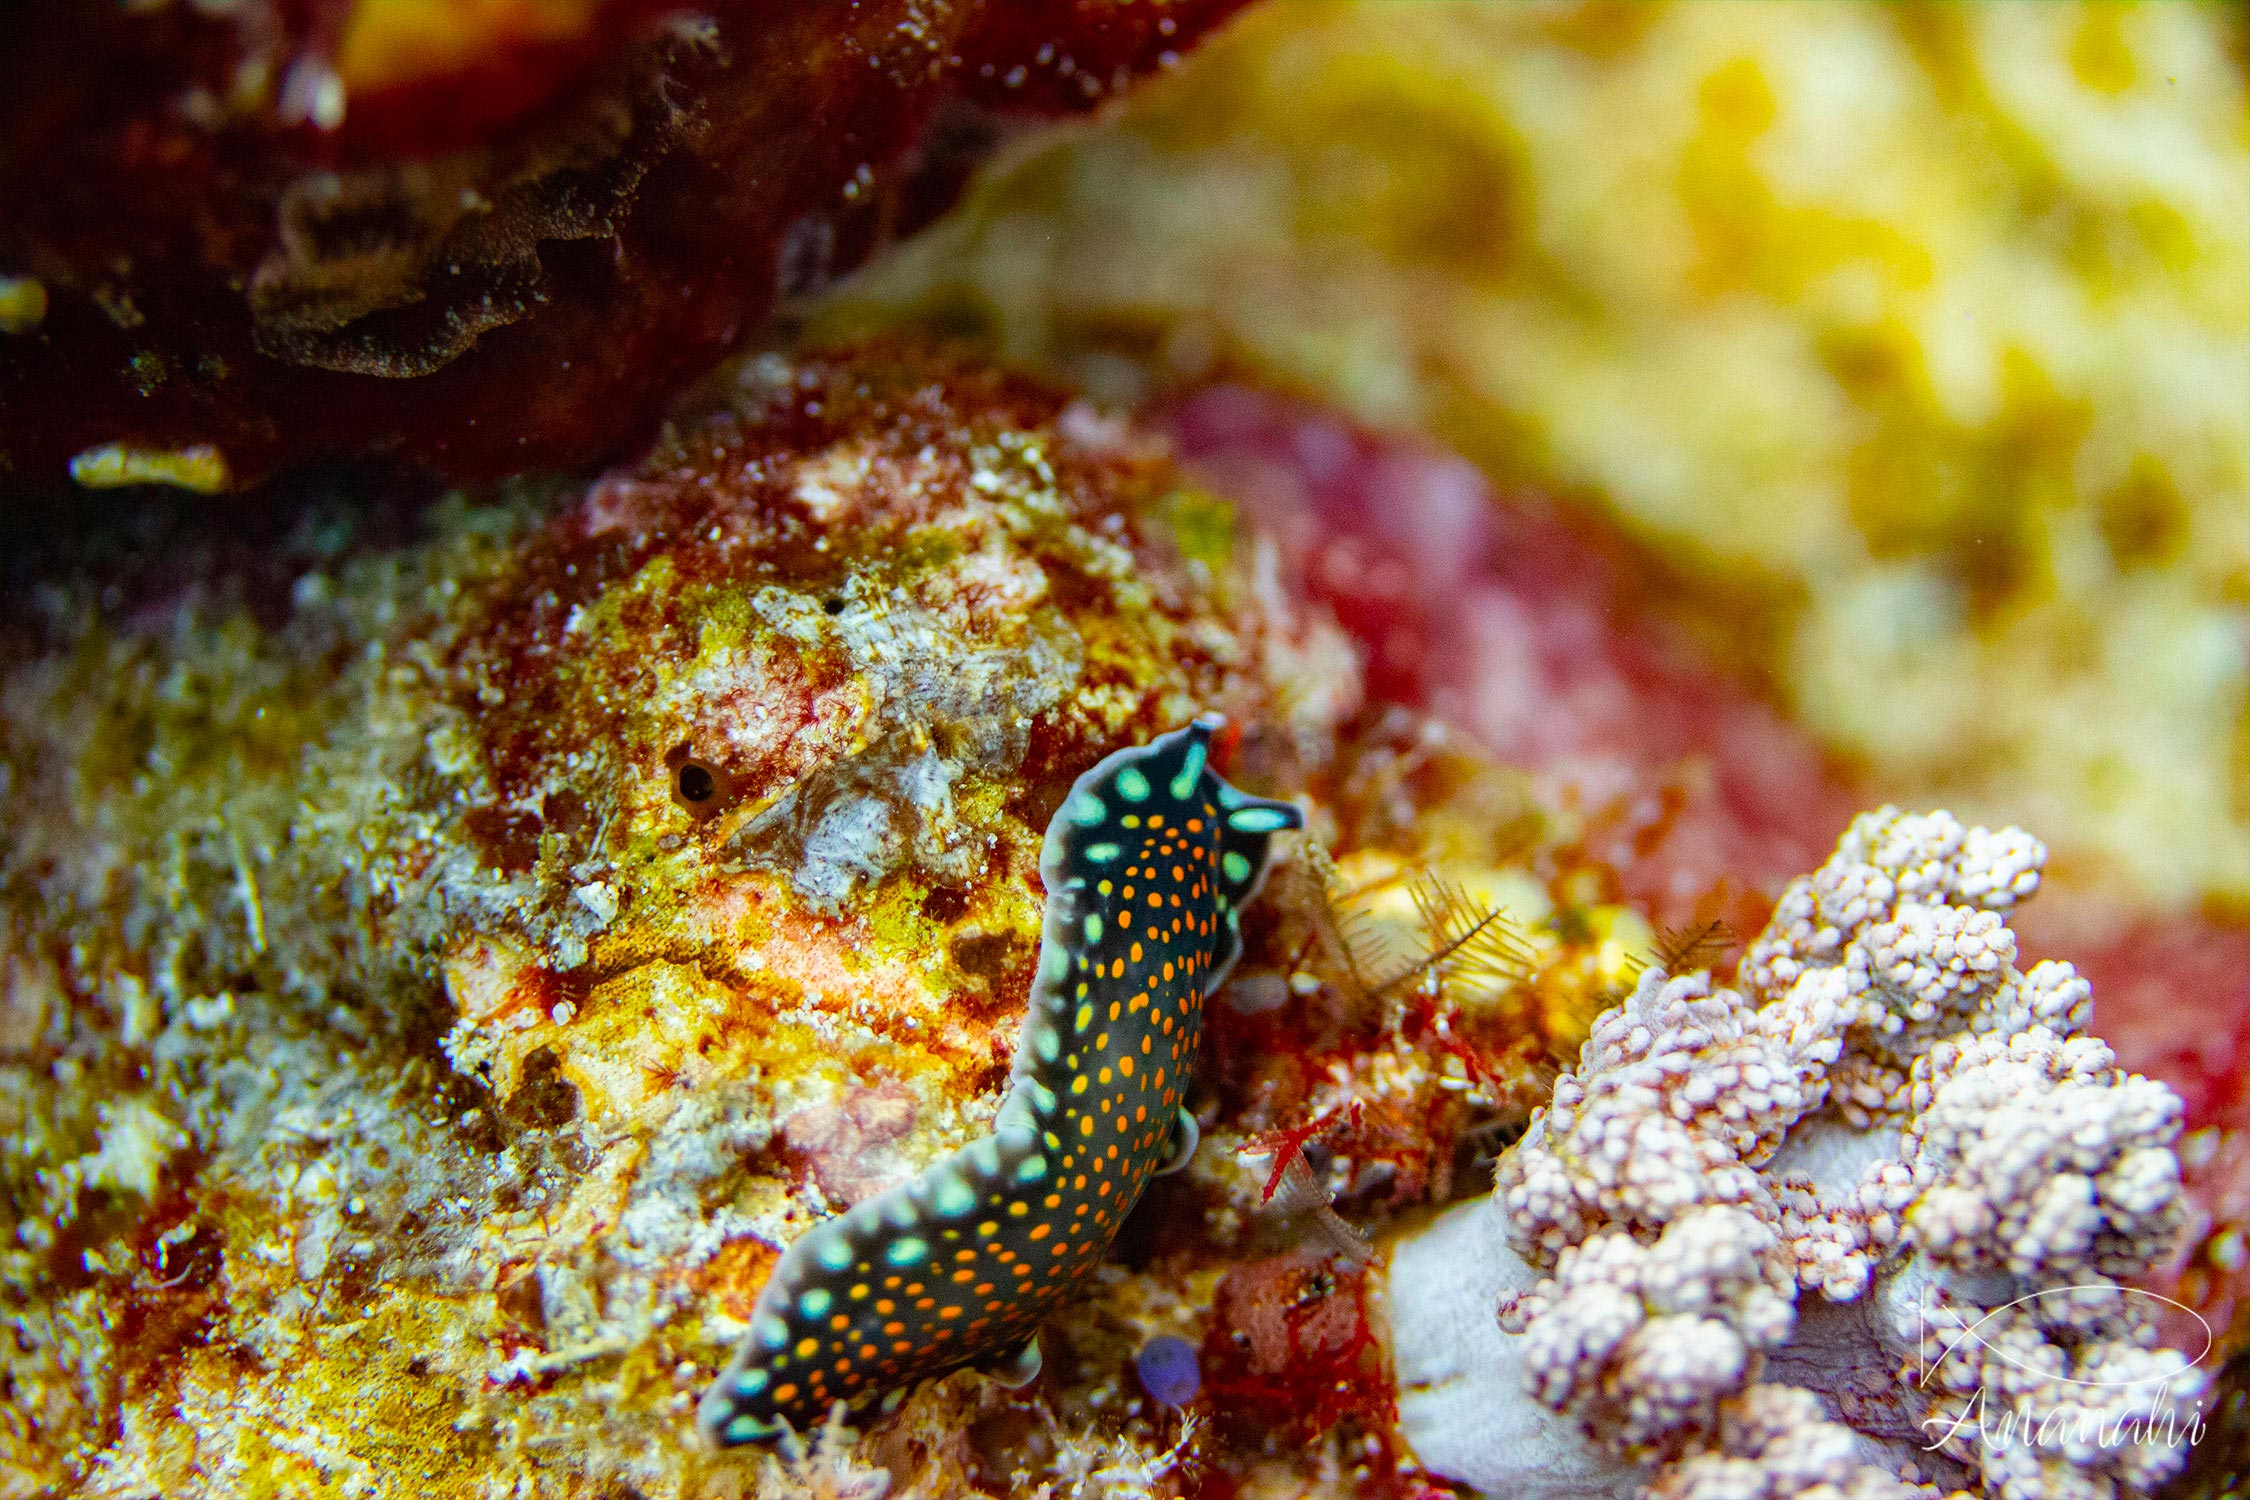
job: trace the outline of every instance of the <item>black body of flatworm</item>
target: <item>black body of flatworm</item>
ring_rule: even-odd
[[[1109,756],[1080,778],[1048,829],[1040,863],[1047,894],[1040,959],[1009,1089],[991,1133],[910,1181],[817,1226],[788,1247],[763,1291],[734,1361],[701,1402],[700,1424],[721,1446],[763,1441],[816,1427],[840,1400],[854,1406],[971,1363],[1023,1380],[1037,1372],[1036,1328],[1098,1263],[1149,1177],[1193,1148],[1194,1122],[1181,1107],[1199,1038],[1203,1002],[1239,954],[1238,914],[1263,881],[1272,834],[1303,825],[1295,805],[1246,797],[1208,768],[1209,739],[1223,721],[1206,715],[1182,729]]]

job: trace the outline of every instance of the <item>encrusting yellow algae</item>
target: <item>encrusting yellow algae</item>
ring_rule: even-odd
[[[49,300],[45,286],[38,278],[0,275],[0,333],[25,334],[36,330],[45,319]]]
[[[223,452],[209,444],[197,444],[175,449],[160,449],[128,443],[106,443],[87,449],[74,456],[69,466],[72,479],[83,488],[102,489],[144,484],[166,485],[202,493],[216,493],[228,487],[229,471]]]

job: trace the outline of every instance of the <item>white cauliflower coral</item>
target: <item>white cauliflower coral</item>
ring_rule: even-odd
[[[1910,1060],[1934,1038],[1969,1027],[1980,1015],[1993,1022],[2009,1007],[2016,942],[2000,915],[2036,891],[2046,852],[2022,830],[1966,828],[1948,812],[1912,816],[1888,807],[1855,819],[1828,862],[1813,875],[1790,883],[1765,931],[1744,956],[1738,979],[1753,995],[1778,997],[1810,972],[1839,974],[1857,1013],[1854,1046],[1829,1081],[1841,1111],[1858,1127],[1904,1107]]]
[[[1526,1368],[1535,1393],[1545,1405],[1615,1434],[1627,1448],[1653,1447],[1714,1420],[1718,1401],[1741,1387],[1755,1353],[1785,1342],[1794,1325],[1794,1277],[1770,1228],[1743,1209],[1706,1204],[1681,1215],[1649,1246],[1620,1229],[1607,1229],[1561,1253],[1555,1276],[1502,1312],[1503,1326],[1526,1332]]]
[[[2167,1252],[2186,1222],[2174,1145],[2180,1130],[2180,1100],[2166,1085],[2117,1070],[2110,1047],[2091,1036],[2066,1039],[2042,1025],[2013,1035],[1972,1035],[1939,1043],[1913,1065],[1914,1116],[1906,1127],[1901,1155],[1920,1194],[1903,1219],[1904,1238],[1931,1259],[1948,1267],[2057,1281],[2073,1277],[2130,1277],[2144,1273]]]
[[[2023,973],[2004,913],[2036,890],[2046,851],[2029,835],[1885,809],[1857,819],[1821,870],[1791,885],[1739,969],[1740,991],[1651,970],[1626,1003],[1598,1018],[1578,1063],[1499,1169],[1495,1200],[1507,1256],[1525,1267],[1501,1300],[1499,1322],[1532,1395],[1621,1462],[1668,1461],[1643,1493],[1665,1497],[1924,1493],[1895,1472],[1930,1447],[2005,1500],[2097,1500],[2145,1495],[2180,1465],[2186,1447],[2149,1439],[2151,1424],[2179,1420],[2206,1383],[2185,1357],[2159,1346],[2142,1297],[2118,1286],[2165,1256],[2186,1219],[2175,1153],[2180,1103],[2165,1085],[2119,1070],[2107,1045],[2085,1034],[2091,991],[2071,965],[2046,961]],[[1875,1463],[1808,1391],[1767,1378],[1774,1363],[1836,1377],[1833,1391],[1883,1389],[1898,1410],[1923,1414],[1931,1442],[1902,1444],[1895,1419]],[[1867,1314],[1824,1326],[1800,1349],[1800,1287],[1842,1304],[1879,1290]]]
[[[1859,1500],[1908,1500],[1931,1492],[1865,1460],[1853,1429],[1827,1419],[1818,1398],[1806,1389],[1761,1383],[1722,1404],[1713,1447],[1672,1466],[1644,1491],[1648,1500]]]
[[[1498,1182],[1517,1248],[1528,1259],[1545,1263],[1605,1222],[1656,1232],[1688,1209],[1705,1204],[1766,1204],[1771,1196],[1753,1169],[1775,1151],[1788,1127],[1826,1100],[1825,1070],[1839,1055],[1843,1027],[1853,1016],[1838,985],[1816,974],[1769,1011],[1752,1011],[1728,990],[1713,993],[1704,975],[1671,977],[1650,969],[1627,1004],[1598,1018],[1576,1069],[1559,1080],[1551,1103],[1517,1150],[1503,1161]]]
[[[2046,855],[2044,847],[2020,829],[1965,828],[1948,812],[1912,816],[1889,807],[1856,818],[1821,871],[1790,883],[1767,928],[1743,960],[1741,980],[1764,994],[1785,990],[1806,968],[1841,963],[1854,938],[1893,920],[1900,907],[1949,907],[2003,913],[2036,891]]]
[[[1940,1291],[1918,1309],[1916,1367],[1934,1398],[1924,1425],[1931,1443],[1980,1470],[1989,1494],[2008,1500],[2145,1495],[2176,1472],[2195,1433],[2195,1401],[2206,1382],[2179,1351],[2161,1346],[2147,1312],[2148,1301],[2112,1285],[2088,1284],[2028,1296],[1990,1310]]]

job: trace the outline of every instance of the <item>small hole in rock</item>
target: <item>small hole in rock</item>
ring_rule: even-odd
[[[682,742],[667,755],[665,763],[671,774],[673,799],[699,821],[707,820],[721,813],[735,799],[735,783],[727,771],[713,762],[694,755],[688,743]]]
[[[840,596],[830,596],[823,600],[823,609],[830,616],[840,615],[846,609],[846,601]]]

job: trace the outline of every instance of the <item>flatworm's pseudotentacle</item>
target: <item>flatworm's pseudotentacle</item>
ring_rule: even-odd
[[[1194,1127],[1180,1107],[1197,1050],[1203,1002],[1239,954],[1238,915],[1263,880],[1271,835],[1303,824],[1295,805],[1246,797],[1208,768],[1209,740],[1221,721],[1208,715],[1149,744],[1114,753],[1080,778],[1048,829],[1040,866],[1047,893],[1040,961],[1012,1076],[994,1131],[919,1176],[807,1232],[781,1256],[730,1368],[703,1399],[699,1420],[720,1445],[762,1441],[818,1426],[836,1401],[858,1402],[976,1362],[1019,1382],[1037,1374],[1037,1326],[1098,1262],[1150,1176],[1176,1159]]]

